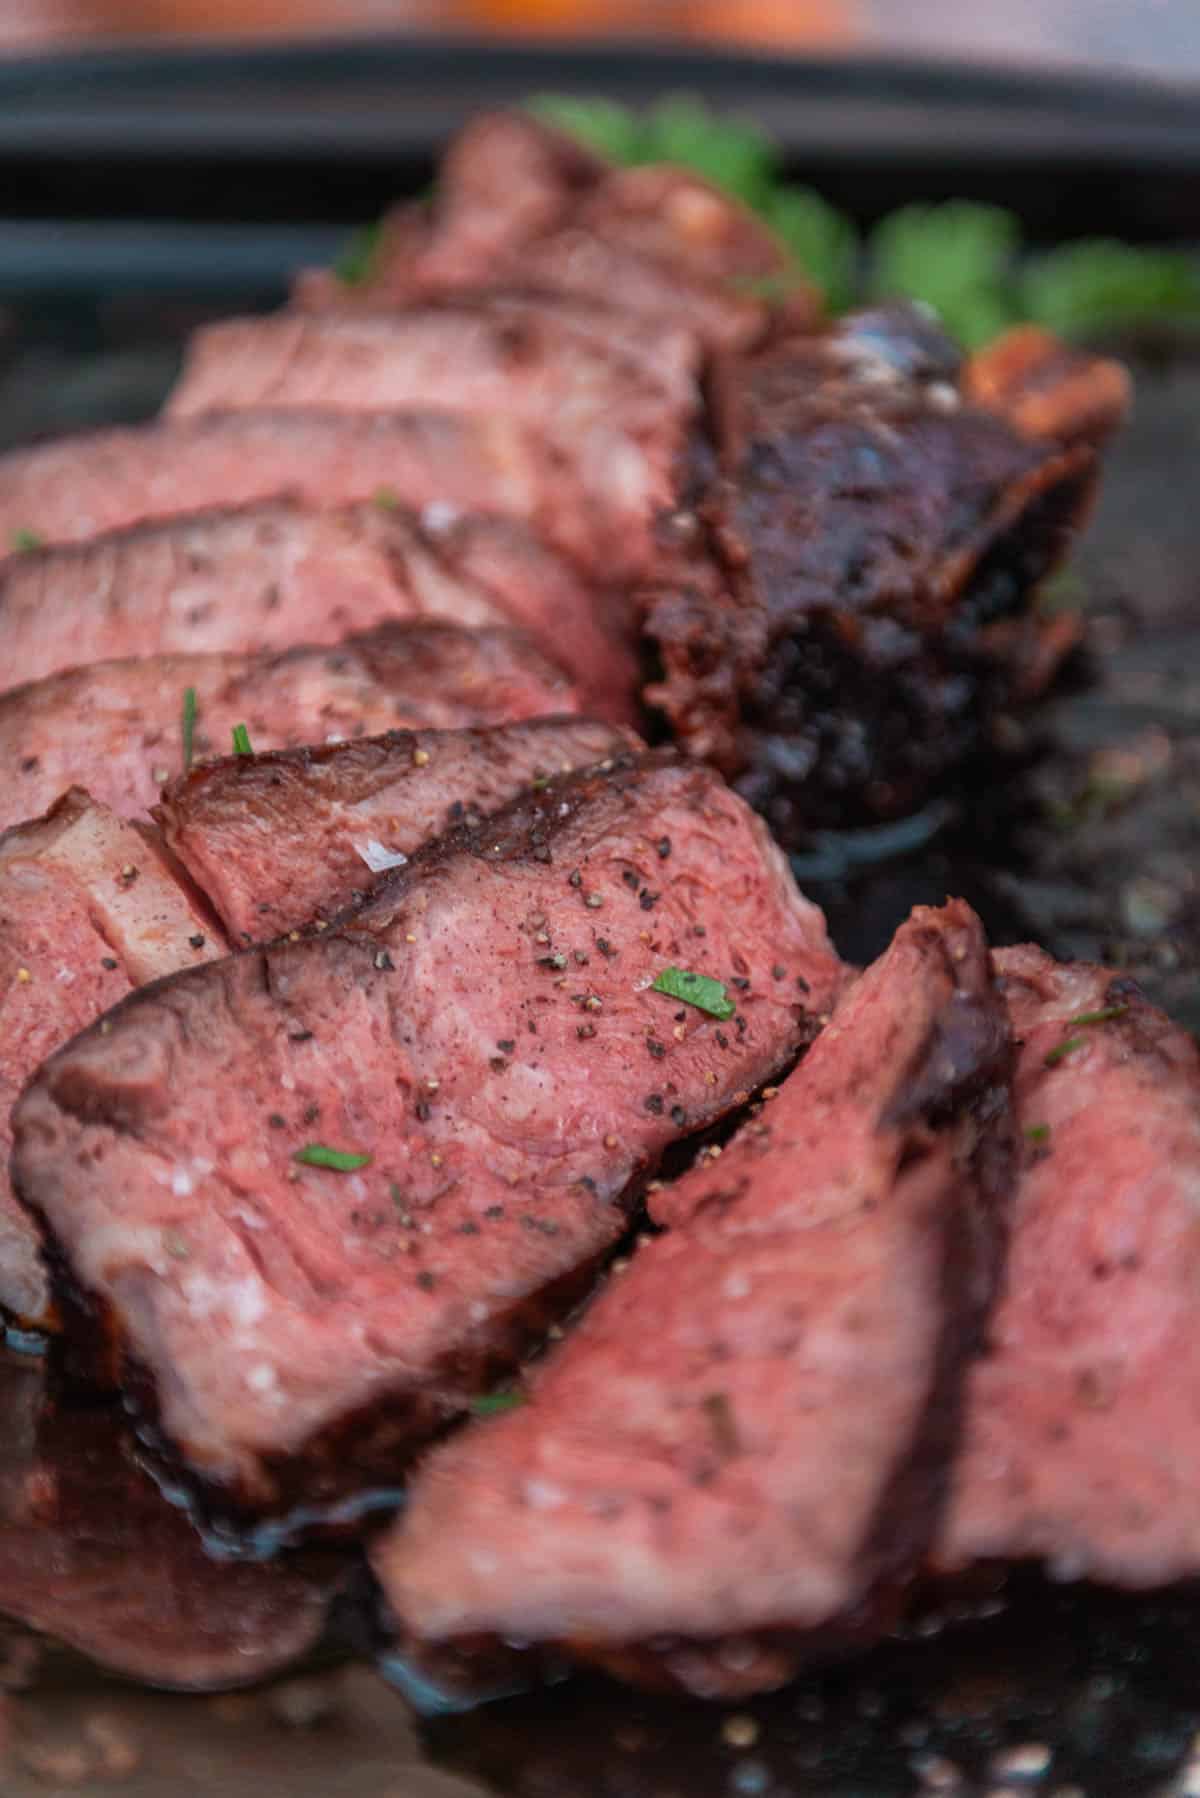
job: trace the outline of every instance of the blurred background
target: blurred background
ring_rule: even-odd
[[[957,0],[0,0],[0,50],[16,53],[57,44],[218,34],[254,38],[399,31],[580,37],[608,34],[729,43],[778,51],[859,50],[992,58],[1009,62],[1087,65],[1168,76],[1200,76],[1200,0],[981,0],[975,5]]]

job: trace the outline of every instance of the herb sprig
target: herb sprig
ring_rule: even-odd
[[[194,737],[198,711],[196,689],[190,685],[184,691],[181,716],[182,762],[183,771],[187,773],[191,768],[194,754]]]
[[[714,978],[689,970],[668,966],[657,975],[652,983],[652,990],[684,1002],[722,1021],[734,1016],[737,1005],[728,997],[725,985]]]
[[[232,737],[232,750],[234,755],[253,755],[253,751],[247,727],[243,722],[233,726]]]
[[[502,1414],[520,1407],[527,1402],[524,1393],[517,1389],[510,1388],[478,1396],[471,1400],[469,1408],[473,1415],[483,1417]]]
[[[39,532],[26,527],[14,529],[11,535],[11,547],[14,553],[25,554],[36,552],[45,547],[45,539]]]
[[[305,1145],[294,1153],[293,1160],[303,1165],[324,1168],[340,1172],[354,1172],[371,1164],[372,1156],[370,1152],[342,1150],[320,1142],[314,1142]]]

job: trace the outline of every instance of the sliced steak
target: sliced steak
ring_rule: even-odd
[[[1059,561],[1090,503],[1097,475],[1097,454],[1069,417],[1095,417],[1090,397],[1079,412],[1045,402],[1048,436],[1017,429],[1007,402],[993,411],[980,404],[950,342],[918,314],[895,307],[847,317],[823,334],[790,339],[748,362],[734,381],[716,385],[717,457],[694,456],[690,499],[673,520],[679,562],[665,567],[644,596],[646,627],[662,666],[646,695],[690,752],[715,759],[789,843],[816,827],[862,825],[905,816],[959,776],[968,759],[988,749],[1002,713],[1049,676],[1071,635],[1031,615],[1032,588]],[[1094,358],[1076,358],[1072,386],[1087,369],[1107,388],[1121,373]]]
[[[965,1443],[936,1560],[955,1568],[980,1558],[1045,1560],[1057,1578],[1087,1577],[1129,1587],[1148,1587],[1200,1573],[1200,1443],[1194,1433],[1200,1370],[1196,1301],[1200,1288],[1200,1054],[1193,1039],[1147,1003],[1131,982],[1089,964],[1062,967],[1034,948],[1001,951],[996,960],[1021,1049],[1016,1084],[1018,1119],[1024,1135],[1007,1289],[992,1322],[989,1353],[971,1375]]]
[[[41,1368],[9,1358],[0,1363],[0,1412],[5,1432],[5,1464],[0,1483],[0,1614],[48,1634],[112,1671],[156,1686],[188,1690],[228,1689],[264,1679],[312,1650],[320,1637],[336,1572],[329,1564],[258,1564],[209,1558],[186,1516],[166,1502],[134,1459],[117,1414],[108,1409],[57,1412],[46,1408]]]
[[[552,782],[481,827],[441,838],[330,930],[242,955],[142,991],[45,1064],[16,1111],[15,1182],[123,1347],[127,1380],[218,1508],[276,1509],[400,1467],[407,1452],[522,1354],[625,1226],[625,1195],[671,1140],[718,1117],[797,1050],[841,978],[818,911],[802,899],[760,822],[708,770],[654,755]],[[650,988],[671,962],[737,980],[738,1015],[725,1025]],[[313,1142],[351,1156],[340,1170],[295,1160]]]
[[[0,695],[0,757],[13,773],[0,806],[0,828],[42,810],[68,785],[88,782],[94,797],[126,816],[148,810],[162,785],[182,766],[182,702],[189,687],[197,695],[193,750],[200,758],[229,750],[235,725],[246,724],[253,748],[265,750],[358,737],[401,725],[441,729],[575,710],[578,698],[567,679],[525,639],[507,630],[466,631],[448,624],[398,623],[383,626],[333,647],[297,648],[274,654],[169,655],[106,663],[66,671]]]
[[[33,1223],[13,1198],[8,1177],[11,1107],[38,1063],[135,987],[159,976],[224,954],[224,940],[164,866],[154,842],[76,788],[65,794],[46,815],[0,835],[0,1168],[0,1308],[27,1323],[45,1321],[47,1288]]]
[[[398,732],[354,742],[225,760],[201,766],[165,789],[156,814],[171,849],[218,911],[234,943],[264,941],[323,916],[327,919],[362,895],[382,870],[404,866],[421,845],[441,832],[496,812],[525,788],[627,751],[637,742],[629,734],[589,720],[548,718],[486,730]]]
[[[242,509],[161,520],[74,544],[10,557],[0,565],[0,662],[9,686],[96,661],[150,654],[243,652],[331,642],[395,618],[441,620],[472,628],[517,623],[561,655],[593,705],[607,715],[631,718],[638,680],[631,621],[618,596],[592,588],[576,570],[515,521],[430,506],[424,522],[384,496],[341,511],[319,512],[281,499]]]
[[[959,1389],[1000,1269],[1012,1159],[1008,1125],[1009,1034],[977,918],[958,901],[941,912],[917,911],[882,959],[854,987],[798,1069],[732,1142],[651,1200],[666,1236],[643,1239],[628,1269],[615,1274],[562,1346],[533,1371],[525,1404],[437,1448],[416,1478],[405,1513],[375,1552],[375,1566],[402,1625],[426,1642],[490,1637],[560,1643],[627,1676],[714,1697],[779,1685],[808,1657],[863,1642],[888,1621],[934,1530],[956,1432]]]
[[[0,545],[20,549],[31,537],[47,544],[71,543],[141,523],[213,508],[244,505],[289,493],[315,507],[336,506],[384,493],[417,510],[431,505],[463,512],[489,511],[541,523],[555,540],[586,532],[587,521],[570,515],[581,502],[570,474],[551,465],[545,449],[527,430],[500,414],[470,419],[441,412],[350,419],[342,412],[302,412],[244,411],[77,436],[0,456]]]
[[[611,572],[643,572],[653,563],[653,517],[674,500],[674,468],[699,405],[696,345],[685,331],[589,306],[495,292],[404,312],[294,312],[217,323],[196,334],[168,408],[174,418],[257,407],[402,412],[409,408],[437,408],[483,420],[496,416],[538,429],[556,462],[570,467],[579,482],[583,515],[575,526],[591,523],[600,564]]]

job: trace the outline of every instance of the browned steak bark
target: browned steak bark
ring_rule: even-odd
[[[282,499],[242,509],[158,521],[75,544],[10,557],[0,565],[0,662],[8,686],[95,661],[149,654],[239,652],[332,642],[394,618],[429,619],[473,628],[518,623],[575,671],[590,703],[608,716],[631,717],[638,679],[630,620],[618,596],[590,586],[578,572],[516,521],[430,506],[425,520],[398,508],[387,492],[377,500],[339,511],[319,512]]]
[[[577,695],[566,678],[525,639],[507,630],[466,631],[450,625],[398,622],[379,627],[335,647],[299,648],[268,654],[169,655],[98,664],[57,674],[0,695],[0,758],[12,774],[0,803],[0,828],[43,810],[68,785],[88,782],[94,797],[126,816],[148,809],[164,782],[181,769],[183,698],[189,687],[197,695],[193,750],[200,757],[229,752],[234,726],[245,723],[253,748],[264,750],[340,740],[381,732],[395,725],[452,728],[577,709]]]
[[[792,338],[748,362],[718,395],[716,461],[695,460],[692,500],[673,520],[680,562],[660,575],[645,595],[646,628],[661,661],[661,675],[646,692],[690,752],[716,760],[788,842],[819,825],[842,827],[904,816],[956,776],[967,759],[987,747],[997,715],[1050,673],[1067,635],[1034,619],[1029,604],[1034,583],[1057,564],[1090,501],[1096,477],[1094,384],[1112,396],[1124,377],[1112,365],[1076,355],[1069,375],[1060,351],[1056,391],[1078,390],[1081,404],[1044,405],[1047,436],[1018,430],[1007,401],[992,411],[977,402],[954,347],[920,315],[896,307],[850,316],[819,336]]]
[[[1015,1098],[1024,1140],[1007,1289],[991,1323],[989,1355],[974,1369],[969,1386],[966,1438],[936,1559],[954,1568],[980,1558],[1045,1559],[1054,1575],[1145,1587],[1196,1575],[1200,1566],[1200,1454],[1195,1433],[1196,1393],[1200,1380],[1195,1298],[1200,1288],[1200,1055],[1192,1038],[1148,1004],[1130,982],[1089,964],[1061,967],[1033,947],[1003,951],[995,957],[1020,1047]]]
[[[14,1198],[8,1180],[11,1106],[42,1059],[139,984],[225,952],[220,934],[163,865],[153,841],[75,788],[64,795],[45,816],[6,831],[0,840],[0,1308],[28,1323],[44,1320],[48,1293],[33,1224]]]
[[[345,1485],[380,1463],[395,1472],[407,1451],[514,1361],[623,1228],[629,1186],[674,1138],[718,1117],[796,1051],[841,979],[819,912],[802,899],[760,822],[707,770],[658,755],[555,780],[479,828],[440,839],[330,930],[232,958],[142,991],[45,1064],[15,1113],[14,1177],[23,1200],[43,1216],[78,1285],[109,1316],[134,1384],[151,1382],[162,1431],[219,1502],[268,1510]],[[725,1023],[652,990],[652,980],[670,963],[732,981],[737,1014]],[[296,1161],[311,1143],[352,1155],[341,1170]]]
[[[653,562],[652,518],[674,500],[674,468],[699,405],[696,346],[687,332],[586,305],[495,292],[404,312],[287,312],[264,318],[235,319],[206,327],[194,339],[169,407],[174,418],[257,407],[399,412],[429,406],[483,420],[497,416],[535,428],[578,481],[584,515],[575,526],[591,523],[596,553],[609,572],[644,572]]]
[[[586,530],[586,521],[571,517],[580,499],[568,474],[551,466],[545,450],[520,424],[498,414],[470,419],[441,412],[350,419],[342,412],[288,412],[242,412],[83,435],[0,456],[0,547],[20,548],[30,535],[49,545],[74,542],[144,522],[217,507],[240,506],[289,493],[315,507],[335,506],[385,493],[416,509],[432,505],[464,512],[489,511],[543,523],[552,538],[559,519],[563,535]]]
[[[166,1502],[130,1452],[118,1415],[107,1409],[55,1413],[45,1407],[42,1372],[35,1362],[0,1361],[0,1413],[6,1446],[0,1480],[0,1613],[55,1638],[123,1676],[172,1689],[209,1690],[242,1686],[273,1675],[314,1647],[322,1631],[334,1572],[329,1566],[213,1561],[185,1516]]]
[[[979,1337],[1001,1261],[1011,1160],[1008,1120],[1009,1034],[977,918],[959,901],[939,912],[918,911],[846,999],[798,1069],[732,1142],[651,1200],[666,1236],[643,1239],[628,1269],[615,1273],[563,1345],[533,1372],[525,1404],[437,1448],[416,1479],[405,1514],[375,1552],[375,1565],[402,1625],[425,1641],[486,1637],[560,1643],[627,1676],[712,1697],[773,1687],[804,1659],[867,1639],[888,1620],[934,1529],[956,1430],[960,1381]]]
[[[751,212],[690,171],[675,166],[617,169],[580,149],[568,138],[518,114],[492,114],[472,121],[450,148],[440,171],[435,203],[403,207],[385,219],[366,279],[350,288],[330,274],[308,274],[300,284],[297,299],[306,306],[408,305],[430,296],[505,283],[605,303],[637,317],[684,326],[705,344],[726,349],[744,348],[764,331],[768,307],[754,291],[769,283],[786,283],[791,306],[815,315],[814,301],[778,239]]]
[[[485,730],[397,732],[349,743],[222,760],[201,766],[165,789],[156,813],[168,845],[218,911],[234,943],[266,940],[350,905],[387,869],[404,866],[421,845],[441,832],[497,811],[525,788],[629,750],[637,742],[630,734],[590,720],[547,718]]]

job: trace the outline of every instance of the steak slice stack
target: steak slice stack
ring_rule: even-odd
[[[322,933],[246,953],[140,992],[46,1063],[16,1110],[15,1183],[121,1348],[127,1380],[216,1507],[268,1511],[319,1497],[387,1468],[513,1363],[624,1228],[626,1194],[672,1140],[719,1117],[797,1051],[827,1010],[842,977],[818,912],[802,899],[761,825],[710,771],[651,755],[553,781],[479,828],[440,839],[384,884],[363,908]],[[725,1025],[652,989],[668,963],[732,981],[738,1012]]]
[[[349,905],[385,869],[404,865],[425,841],[462,823],[477,823],[528,787],[629,750],[637,740],[613,727],[582,719],[545,718],[486,730],[397,732],[349,743],[233,758],[201,766],[166,788],[156,812],[166,843],[219,913],[233,943],[267,940]]]
[[[954,1568],[980,1558],[1045,1560],[1055,1578],[1090,1577],[1123,1586],[1149,1587],[1200,1573],[1200,1441],[1196,1429],[1200,1363],[1195,1300],[1200,1289],[1200,1054],[1193,1039],[1147,1003],[1132,983],[1086,963],[1063,968],[1033,947],[1001,951],[995,958],[1021,1049],[1016,1078],[1017,1113],[1024,1139],[1006,1292],[991,1322],[989,1353],[971,1376],[964,1443],[936,1560]]]
[[[121,1431],[121,1419],[108,1408],[61,1412],[47,1406],[42,1369],[36,1363],[0,1357],[0,1411],[5,1423],[5,1455],[0,1477],[0,1614],[54,1637],[116,1673],[158,1686],[182,1690],[226,1689],[260,1681],[305,1655],[317,1644],[339,1569],[316,1562],[266,1565],[210,1558],[186,1516],[168,1504],[135,1461]]]
[[[504,629],[468,631],[451,625],[395,622],[331,647],[295,648],[268,654],[169,655],[119,661],[68,670],[0,695],[0,756],[13,773],[0,806],[0,828],[42,811],[69,785],[87,782],[95,798],[127,816],[147,810],[184,755],[182,713],[185,692],[196,694],[193,752],[201,757],[229,750],[235,725],[245,724],[253,747],[265,750],[358,737],[397,725],[451,728],[577,709],[577,696],[565,676],[526,639]]]
[[[559,1643],[630,1677],[715,1697],[782,1684],[805,1658],[866,1640],[889,1619],[935,1528],[957,1426],[960,1388],[1001,1268],[1012,1160],[1008,1113],[1009,1032],[977,918],[958,901],[941,912],[917,911],[882,959],[857,982],[798,1069],[733,1141],[651,1200],[667,1235],[647,1239],[530,1379],[527,1403],[437,1448],[417,1476],[406,1511],[375,1552],[375,1566],[402,1626],[424,1641],[515,1640]]]
[[[818,826],[841,828],[904,816],[957,778],[965,762],[988,747],[997,716],[1049,676],[1070,634],[1031,615],[1028,597],[1037,581],[1056,566],[1091,500],[1099,467],[1092,441],[1117,422],[1129,385],[1117,365],[1061,351],[1042,364],[1041,406],[1024,410],[1014,381],[976,380],[947,338],[913,310],[895,306],[849,316],[821,334],[788,339],[739,366],[717,389],[713,453],[697,440],[689,494],[673,522],[677,562],[668,556],[643,596],[644,624],[662,665],[646,696],[689,752],[716,761],[789,843]]]
[[[76,544],[12,556],[0,566],[0,662],[9,685],[41,678],[69,666],[146,654],[243,652],[331,642],[397,618],[439,621],[475,628],[516,624],[568,659],[591,703],[615,716],[628,717],[636,688],[636,669],[616,599],[594,593],[580,575],[515,521],[473,514],[445,518],[432,507],[433,528],[396,507],[386,492],[376,500],[339,511],[317,512],[285,500],[141,525]]]
[[[0,1308],[28,1323],[45,1319],[48,1293],[33,1223],[12,1196],[8,1174],[11,1106],[42,1059],[138,985],[224,952],[224,943],[207,917],[165,867],[152,841],[77,789],[67,792],[46,815],[0,835],[0,1150]]]
[[[600,564],[613,573],[644,573],[654,560],[653,517],[674,502],[673,473],[699,406],[697,347],[686,332],[585,305],[495,292],[400,313],[294,312],[217,323],[196,334],[168,409],[174,418],[262,407],[403,413],[406,409],[437,407],[481,422],[499,416],[537,430],[556,462],[569,467],[578,481],[582,513],[571,529],[591,523]]]

